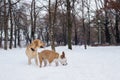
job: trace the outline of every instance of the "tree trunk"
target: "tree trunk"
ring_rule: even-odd
[[[115,21],[115,28],[116,36],[115,34],[116,43],[120,43],[120,37],[118,25],[119,25],[119,16],[117,11],[116,10]]]
[[[67,4],[67,21],[68,33],[68,49],[71,49],[72,51],[72,42],[71,44],[72,37],[71,39],[72,31],[72,26],[71,15],[71,11],[70,0],[66,0]]]
[[[48,47],[49,43],[49,32],[48,27],[45,27],[46,34],[45,39],[46,42]],[[47,24],[47,26],[48,26],[48,25]]]
[[[0,25],[0,31],[1,29],[0,36],[0,48],[2,48],[2,44],[3,36],[2,35],[3,31],[3,27],[1,26],[3,26],[3,22],[1,21],[3,21],[1,13],[1,9],[0,12],[0,20],[1,18]],[[0,6],[1,6],[1,5],[0,4]]]
[[[20,38],[20,29],[18,29],[18,46],[21,47]]]
[[[5,35],[4,40],[5,40],[4,43],[4,49],[7,50],[8,40],[8,22],[7,13],[6,9],[7,11],[6,6],[6,0],[4,0],[4,37]]]
[[[107,11],[105,11],[105,32],[106,42],[109,43],[110,43],[110,35],[108,27],[109,21],[108,23]]]
[[[14,48],[18,47],[17,46],[17,18],[15,14],[15,12],[13,12],[14,20],[14,25],[15,23],[14,27],[15,25],[14,32],[15,39],[14,42]]]
[[[14,35],[15,37],[14,44],[14,48],[18,47],[17,46],[17,28],[16,30],[17,27],[15,23],[15,28],[14,33],[15,31]]]
[[[57,0],[56,0],[54,12],[53,21],[52,20],[51,5],[51,0],[49,0],[49,27],[50,31],[49,34],[50,32],[50,37],[51,47],[54,52],[55,50],[55,43],[54,45],[55,38],[54,33],[55,35],[54,30],[54,29],[56,18],[57,6]]]
[[[35,10],[35,0],[32,0],[31,7],[31,13],[30,11],[31,19],[31,41],[35,39],[35,31],[36,23]]]
[[[13,43],[12,45],[13,37],[13,24],[12,13],[12,9],[11,0],[8,0],[9,4],[9,12],[10,24],[11,27],[10,32],[10,43],[9,48],[12,49]]]
[[[108,21],[108,15],[106,14],[108,14],[107,10],[105,10],[105,34],[106,42],[109,43],[110,43],[110,35],[108,27],[109,22]],[[107,5],[107,0],[104,0],[104,3],[105,9]]]
[[[89,46],[91,41],[90,36],[90,0],[88,0],[88,22],[89,20],[88,24],[88,28],[87,39],[87,43]]]
[[[79,44],[78,43],[77,31],[76,24],[75,26],[75,45]]]
[[[63,27],[63,40],[65,46],[67,44],[66,35],[67,37],[66,32],[66,28],[64,23],[61,25],[63,25],[62,29]]]
[[[83,32],[84,44],[84,48],[87,49],[87,46],[86,43],[87,45],[86,40],[86,30],[84,20],[84,6],[85,8],[84,4],[84,0],[82,0],[82,18],[83,28]]]
[[[36,21],[37,17],[36,12],[36,6],[35,8],[36,4],[35,0],[34,1],[33,6],[33,10],[34,16],[33,14],[34,18],[33,25],[34,25],[33,30],[34,28],[34,35],[33,39],[35,39],[36,26]]]
[[[78,43],[77,32],[76,20],[75,11],[76,13],[75,8],[75,0],[73,0],[72,7],[73,8],[72,11],[73,20],[74,30],[75,35],[73,36],[75,36],[74,39],[75,41],[75,45],[79,44]]]
[[[0,48],[2,48],[2,35],[3,31],[2,30],[2,26],[0,26],[0,31],[1,29],[0,36]],[[0,24],[2,24],[1,22]]]

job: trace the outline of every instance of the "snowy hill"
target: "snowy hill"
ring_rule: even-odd
[[[88,47],[88,49],[86,50],[82,47],[84,46],[73,46],[73,50],[68,50],[66,46],[56,47],[56,51],[60,53],[63,51],[65,52],[67,57],[68,65],[66,66],[59,65],[58,67],[55,67],[55,65],[39,68],[39,67],[35,65],[34,61],[31,63],[33,63],[32,65],[28,65],[27,62],[27,58],[25,52],[25,48],[19,48],[5,51],[5,50],[0,49],[0,80],[119,80],[120,78],[120,46],[104,47]],[[46,49],[50,49],[50,47],[46,47],[48,48],[43,48]],[[39,49],[39,51],[43,50],[44,49]]]

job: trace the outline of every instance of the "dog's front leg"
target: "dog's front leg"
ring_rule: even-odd
[[[42,57],[39,57],[40,69],[42,66]]]
[[[56,66],[58,66],[58,59],[53,60],[55,61]]]
[[[47,64],[47,60],[44,60],[44,68]]]
[[[36,57],[35,60],[36,65],[38,65],[38,61]]]
[[[31,58],[28,58],[28,65],[32,64],[31,63]]]
[[[58,66],[58,61],[54,63],[56,63],[56,66]]]

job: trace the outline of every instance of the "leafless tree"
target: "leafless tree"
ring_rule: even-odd
[[[71,4],[70,6],[71,2],[70,0],[66,0],[67,8],[67,21],[68,33],[68,49],[72,49],[72,42],[71,44],[72,37],[71,39],[72,31],[72,27],[71,14]]]
[[[7,7],[6,2],[7,4],[6,0],[4,0],[4,35],[5,33],[4,37],[5,36],[4,40],[5,38],[4,45],[4,49],[7,50],[8,42],[8,14]]]

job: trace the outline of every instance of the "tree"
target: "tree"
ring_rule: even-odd
[[[72,7],[72,11],[73,21],[72,19],[74,27],[74,32],[75,36],[74,34],[75,45],[79,44],[78,43],[78,38],[77,33],[78,35],[77,31],[77,27],[76,20],[77,19],[76,16],[75,11],[76,13],[75,8],[75,1],[77,0],[73,0]]]
[[[4,45],[4,49],[7,50],[8,40],[8,17],[7,13],[6,0],[4,0],[4,37],[5,35],[4,40],[5,38]]]
[[[13,17],[12,12],[12,7],[11,0],[8,0],[9,4],[9,12],[10,24],[11,27],[10,32],[10,43],[9,48],[12,49],[13,43],[12,45],[13,37],[13,19],[12,15]]]
[[[83,28],[83,32],[84,44],[84,48],[87,49],[87,47],[86,44],[87,46],[86,41],[86,31],[85,24],[84,19],[85,21],[84,14],[84,9],[85,5],[84,4],[84,0],[82,0],[82,20],[83,26],[82,24]]]
[[[50,35],[49,33],[50,37],[50,41],[52,50],[55,51],[55,42],[54,44],[55,39],[54,35],[55,33],[54,32],[54,28],[56,19],[57,5],[57,0],[56,0],[55,4],[54,11],[52,11],[51,6],[51,0],[49,0],[49,31]],[[52,15],[54,12],[53,18],[52,20]]]
[[[105,28],[105,32],[106,42],[109,43],[110,43],[110,35],[108,25],[109,24],[108,19],[108,13],[106,9],[105,10],[105,24],[104,22]],[[107,0],[104,0],[104,5],[106,8],[107,4]]]
[[[88,14],[87,12],[88,16],[88,26],[87,39],[87,43],[89,46],[91,41],[90,30],[90,0],[87,0],[87,8]]]
[[[68,33],[68,49],[72,49],[72,42],[71,44],[72,37],[71,39],[72,31],[72,27],[71,14],[71,5],[69,4],[71,4],[70,0],[66,0],[67,8],[67,21]]]
[[[119,34],[119,18],[120,18],[119,13],[120,13],[120,1],[119,0],[106,0],[106,1],[104,1],[105,3],[104,3],[105,14],[107,16],[108,13],[115,16],[112,17],[111,21],[108,22],[108,19],[110,19],[110,18],[106,17],[106,24],[105,24],[107,26],[107,25],[109,22],[112,22],[112,24],[114,24],[115,26],[114,26],[114,30],[111,29],[113,34],[114,34],[116,43],[120,43],[120,34]],[[106,36],[108,36],[108,37],[106,37],[106,40],[107,40],[106,42],[108,41],[109,42],[110,42],[108,39],[110,39],[110,38],[112,39],[111,37],[109,37],[109,34],[108,34],[109,33],[109,29],[107,29],[107,27],[105,27],[105,30],[106,30]],[[115,23],[112,21],[113,19],[115,20]],[[113,27],[111,24],[111,28]],[[108,11],[109,11],[109,12]],[[107,33],[108,32],[108,33]],[[108,34],[108,35],[107,34]]]
[[[115,28],[116,36],[115,34],[116,43],[120,43],[120,38],[119,25],[119,20],[120,22],[119,18],[120,19],[119,13],[120,15],[120,11],[118,10],[120,7],[120,6],[116,6],[115,9],[115,14],[116,12],[115,17]],[[116,5],[120,4],[120,0],[116,0],[115,4],[116,2]],[[114,6],[115,6],[115,5],[114,4]]]
[[[99,17],[100,13],[100,10],[99,9],[97,0],[95,0],[96,8],[96,25],[98,28],[98,44],[101,44],[101,33],[100,20],[100,15]]]
[[[60,2],[61,12],[58,12],[61,14],[57,14],[61,16],[56,19],[60,19],[60,22],[62,23],[60,23],[62,27],[62,37],[63,45],[66,45],[67,43],[67,27],[65,26],[67,26],[66,22],[67,22],[66,18],[66,14],[65,10],[63,6],[63,3],[66,4],[63,2],[62,1]],[[59,9],[58,11],[60,11]]]
[[[36,4],[35,0],[32,0],[31,7],[31,13],[30,11],[31,19],[31,41],[35,39],[35,35],[36,25],[36,17],[37,19],[36,10]]]
[[[3,25],[4,27],[3,22],[3,18],[2,11],[3,13],[3,8],[0,8],[0,48],[4,47],[3,46],[2,44],[3,38],[2,34],[3,36]],[[3,5],[3,1],[1,1],[0,4],[1,7]]]

